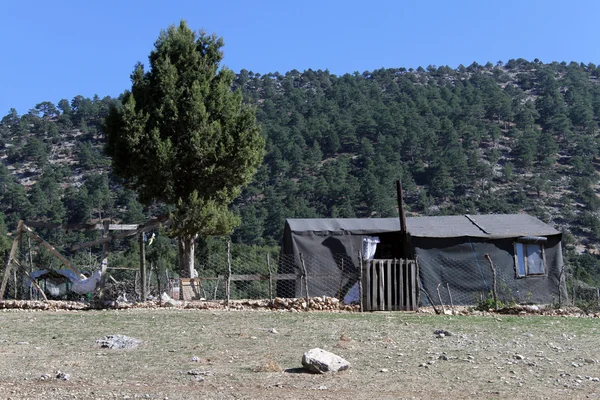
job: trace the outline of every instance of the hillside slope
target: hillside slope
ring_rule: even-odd
[[[528,212],[564,231],[568,258],[575,274],[588,283],[600,284],[600,264],[597,259],[600,235],[598,170],[600,101],[600,68],[590,64],[530,62],[520,59],[496,64],[461,66],[455,69],[431,66],[415,70],[389,69],[335,76],[326,71],[295,71],[262,75],[242,70],[235,82],[248,103],[254,104],[267,141],[267,156],[255,179],[234,206],[243,216],[243,224],[232,236],[238,244],[275,245],[281,236],[285,217],[384,217],[397,215],[394,180],[403,179],[409,215],[500,213]],[[110,161],[102,155],[101,121],[113,99],[75,97],[70,101],[40,103],[22,117],[11,111],[0,121],[0,156],[3,161],[0,174],[4,189],[0,195],[0,207],[10,231],[19,218],[82,222],[103,217],[139,223],[161,205],[145,210],[130,191],[124,190],[110,174]]]

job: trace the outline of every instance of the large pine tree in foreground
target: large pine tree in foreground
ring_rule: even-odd
[[[194,242],[197,235],[220,235],[230,233],[240,220],[227,207],[240,193],[241,188],[250,182],[263,157],[264,143],[253,109],[243,104],[241,92],[231,90],[235,75],[228,68],[221,68],[223,39],[216,36],[193,32],[183,20],[179,26],[171,26],[161,33],[149,57],[150,69],[146,72],[142,64],[137,65],[132,75],[132,89],[123,95],[122,106],[111,108],[104,127],[107,138],[106,153],[112,156],[113,172],[123,179],[126,185],[138,192],[140,200],[146,204],[158,201],[174,206],[172,232],[179,237],[179,267],[181,276],[191,276],[194,266]]]

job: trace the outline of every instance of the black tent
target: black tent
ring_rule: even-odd
[[[502,302],[542,304],[566,298],[566,288],[562,275],[563,263],[561,245],[561,233],[534,217],[525,214],[441,216],[407,218],[407,246],[401,242],[399,218],[345,219],[287,219],[282,244],[282,255],[293,258],[293,263],[280,264],[279,273],[295,273],[298,278],[304,275],[299,255],[303,254],[311,296],[344,296],[359,280],[359,252],[363,251],[364,238],[376,237],[379,242],[373,259],[417,258],[420,288],[432,298],[440,299],[448,305],[451,297],[454,304],[473,304],[482,297],[487,297],[492,289],[493,276],[490,259],[495,267],[498,293]],[[278,296],[302,295],[301,279],[289,282],[295,293],[283,293],[279,290],[290,286],[278,285]],[[420,305],[428,304],[428,296],[420,296]],[[332,282],[340,282],[339,287],[344,289],[342,294]],[[340,269],[340,260],[345,260],[345,267]]]

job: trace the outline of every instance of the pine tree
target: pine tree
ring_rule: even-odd
[[[137,191],[142,202],[148,204],[156,200],[175,206],[173,233],[179,237],[179,267],[182,276],[191,276],[194,268],[194,242],[197,235],[216,235],[230,233],[240,221],[227,207],[240,193],[242,186],[248,184],[262,160],[264,143],[252,109],[242,104],[242,94],[231,90],[234,78],[233,71],[221,67],[223,40],[215,35],[193,32],[183,20],[178,26],[171,26],[161,33],[149,57],[150,68],[146,71],[141,63],[137,65],[132,75],[132,90],[124,94],[121,108],[111,107],[105,123],[107,142],[106,152],[113,157],[113,170],[131,188]]]

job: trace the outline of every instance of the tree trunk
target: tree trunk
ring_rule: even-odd
[[[179,256],[179,269],[180,277],[185,278],[190,278],[194,276],[194,260],[195,240],[198,235],[184,235],[179,237],[179,246],[178,250]]]

